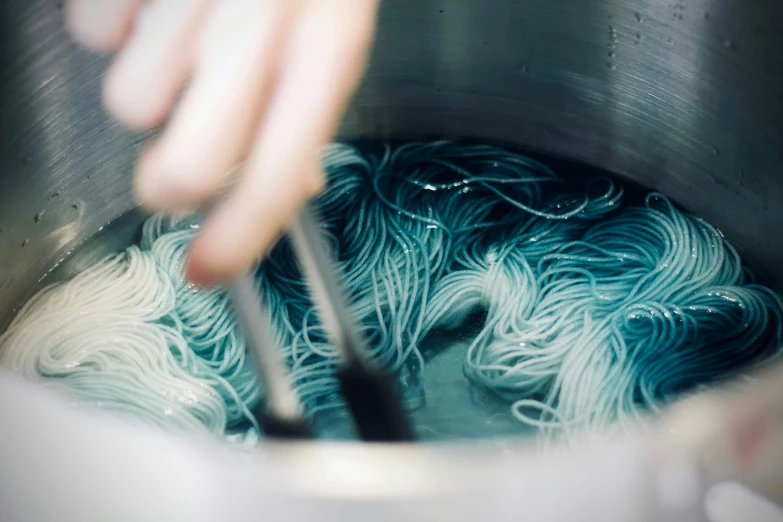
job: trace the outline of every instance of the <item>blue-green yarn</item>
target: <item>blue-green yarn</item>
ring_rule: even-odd
[[[599,177],[577,188],[540,161],[494,146],[431,142],[389,146],[376,153],[342,143],[329,146],[322,155],[328,189],[314,202],[323,220],[324,239],[334,252],[355,321],[368,341],[371,357],[394,373],[408,405],[427,387],[428,334],[462,328],[473,312],[484,311],[485,321],[475,329],[464,359],[465,384],[484,387],[509,401],[509,415],[538,428],[543,438],[572,437],[581,430],[633,429],[643,414],[683,395],[779,355],[783,330],[783,302],[778,294],[755,281],[735,250],[712,225],[675,207],[664,195],[652,193],[641,201],[630,200],[620,183]],[[156,268],[160,295],[172,296],[171,309],[163,309],[152,322],[166,339],[178,369],[205,386],[204,405],[176,422],[186,430],[201,423],[212,431],[255,430],[251,412],[262,396],[224,291],[195,289],[184,280],[183,267],[188,245],[199,229],[196,216],[153,217],[144,223],[139,253],[129,250],[128,259],[139,257]],[[273,316],[273,334],[307,412],[312,415],[344,408],[335,377],[336,355],[324,332],[287,239],[282,239],[255,272],[257,287]],[[41,367],[39,373],[73,388],[82,399],[112,404],[119,410],[148,414],[165,425],[165,401],[139,392],[139,383],[119,376],[113,389],[91,374],[57,365],[56,371]],[[8,349],[7,364],[31,368],[23,353]],[[74,288],[75,305],[92,299]],[[5,335],[0,344],[13,345],[17,337]],[[43,295],[35,310],[46,309]]]
[[[780,345],[782,300],[771,289],[748,283],[737,253],[710,224],[676,209],[663,195],[651,194],[640,206],[623,203],[624,189],[611,179],[595,179],[582,192],[571,188],[545,164],[497,147],[436,142],[408,144],[373,155],[347,145],[333,145],[323,155],[329,189],[317,200],[326,239],[336,255],[356,321],[369,341],[372,358],[391,370],[405,375],[408,386],[421,386],[425,370],[421,342],[431,330],[459,327],[470,313],[481,308],[488,314],[466,355],[466,377],[512,401],[514,414],[549,434],[581,428],[604,429],[619,421],[637,420],[641,413],[701,384],[714,382],[739,368],[775,355]],[[282,241],[258,271],[259,288],[273,313],[276,333],[297,389],[309,412],[342,407],[334,375],[336,354],[327,341],[288,243]],[[177,290],[177,310],[186,339],[205,366],[230,382],[244,407],[252,407],[259,397],[225,298],[221,291],[195,291],[183,283]],[[179,277],[184,248],[195,230],[187,219],[166,230],[145,226],[145,241],[172,265],[172,278]],[[232,408],[232,420],[241,421],[241,408]]]

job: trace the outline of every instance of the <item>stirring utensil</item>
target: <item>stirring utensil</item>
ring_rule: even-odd
[[[267,309],[263,306],[255,289],[251,275],[244,275],[237,278],[228,285],[227,291],[235,312],[239,326],[244,335],[248,350],[254,363],[255,372],[265,393],[265,401],[260,402],[254,414],[266,436],[270,437],[292,439],[304,439],[311,438],[313,434],[309,424],[302,415],[302,407],[298,397],[288,378],[285,365],[276,352],[277,347],[270,333],[270,319]]]
[[[394,386],[394,382],[389,374],[366,358],[367,351],[364,342],[350,317],[347,302],[338,282],[339,276],[323,243],[316,217],[307,204],[299,213],[289,231],[296,256],[301,265],[327,333],[338,352],[340,360],[336,374],[342,393],[362,439],[369,442],[404,442],[414,440],[413,431]],[[228,291],[255,365],[257,376],[268,393],[268,406],[259,406],[258,419],[266,433],[276,433],[281,437],[302,438],[313,434],[301,413],[294,414],[295,410],[301,411],[296,393],[286,379],[284,365],[274,354],[275,345],[269,334],[269,317],[259,302],[250,275],[235,279],[229,286]],[[230,176],[220,193],[224,193],[233,185],[240,170],[238,167]]]
[[[253,362],[254,373],[265,395],[265,400],[260,401],[253,413],[265,435],[272,438],[295,439],[303,439],[312,438],[314,434],[310,425],[303,415],[303,409],[297,394],[288,378],[286,367],[277,352],[278,347],[271,334],[271,317],[259,294],[256,290],[253,278],[249,272],[237,277],[227,285],[226,290],[236,318],[238,326],[244,337],[247,349]],[[199,212],[205,216],[234,188],[242,169],[236,166],[229,174],[215,196],[200,207]]]
[[[384,370],[367,359],[365,343],[351,319],[346,299],[339,285],[338,273],[323,242],[316,217],[309,207],[305,207],[298,215],[289,231],[294,250],[309,283],[312,295],[327,333],[337,350],[340,359],[337,376],[341,391],[356,424],[359,434],[363,440],[370,442],[401,442],[414,440],[413,432],[396,391],[391,376]]]

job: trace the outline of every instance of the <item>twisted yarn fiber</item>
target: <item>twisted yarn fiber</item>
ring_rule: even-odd
[[[347,145],[331,145],[323,154],[329,189],[316,201],[324,223],[324,237],[336,255],[353,314],[377,361],[396,373],[404,394],[420,389],[426,379],[424,356],[430,331],[459,328],[473,311],[483,309],[487,317],[464,354],[466,378],[509,400],[510,412],[521,421],[539,427],[542,438],[572,437],[581,430],[632,429],[643,412],[656,409],[668,400],[780,353],[783,301],[776,293],[754,281],[722,234],[701,219],[677,210],[662,194],[651,194],[640,204],[625,203],[622,187],[608,179],[594,179],[582,190],[573,190],[544,164],[496,147],[435,142],[407,144],[375,155]],[[221,434],[257,429],[250,411],[262,397],[224,291],[193,289],[182,277],[186,249],[200,222],[194,216],[152,217],[144,223],[141,243],[101,262],[67,282],[49,286],[29,300],[0,339],[0,363],[76,395],[79,400],[130,413],[156,424],[194,432]],[[274,317],[273,332],[306,408],[311,414],[343,407],[334,375],[336,353],[328,342],[288,244],[283,240],[256,272],[258,287]]]

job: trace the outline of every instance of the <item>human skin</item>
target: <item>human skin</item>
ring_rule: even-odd
[[[211,201],[239,164],[241,175],[228,195],[212,208],[191,246],[186,273],[191,282],[205,286],[223,283],[252,266],[287,227],[301,206],[322,189],[324,179],[319,160],[320,149],[333,138],[345,109],[362,76],[373,37],[378,0],[68,0],[66,22],[75,39],[94,50],[116,54],[104,80],[104,106],[112,116],[135,131],[164,126],[161,134],[140,156],[134,172],[135,195],[139,203],[151,211],[171,212],[193,210]]]

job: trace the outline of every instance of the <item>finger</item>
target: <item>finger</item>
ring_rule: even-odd
[[[240,186],[207,220],[192,246],[187,274],[193,282],[206,285],[222,282],[250,266],[288,225],[302,204],[319,190],[323,181],[318,156],[321,146],[331,138],[339,122],[345,105],[354,91],[362,72],[374,25],[374,3],[367,0],[333,0],[329,2],[316,0],[309,2],[297,24],[285,57],[280,80],[266,118],[259,131]]]
[[[328,2],[310,0],[300,18],[287,49],[280,81],[266,118],[258,133],[250,162],[272,171],[279,171],[299,155],[299,151],[308,151],[319,148],[333,136],[340,121],[345,107],[353,93],[364,69],[374,30],[374,16],[377,2],[372,0],[332,0]]]
[[[302,203],[314,195],[306,186],[293,179],[289,183],[273,187],[255,187],[244,185],[231,195],[229,199],[208,216],[203,233],[197,236],[192,243],[187,266],[187,276],[190,281],[201,286],[210,286],[226,282],[249,267],[258,258],[262,248],[267,248],[283,233],[289,224],[283,216],[293,216]],[[306,165],[303,160],[301,170],[297,173],[302,177],[316,179],[320,167],[316,161]]]
[[[107,109],[117,120],[135,129],[142,130],[154,127],[163,122],[168,115],[183,84],[186,80],[192,67],[193,46],[202,21],[210,6],[212,0],[156,0],[146,5],[143,17],[139,20],[126,44],[107,74],[104,87],[104,98]]]
[[[66,25],[75,39],[84,45],[97,51],[116,51],[126,39],[130,33],[135,14],[145,0],[69,0],[66,9]]]
[[[224,0],[217,3],[198,48],[193,81],[161,140],[158,161],[136,172],[136,192],[140,202],[150,209],[173,211],[198,205],[213,194],[233,165],[239,161],[251,140],[262,110],[263,102],[270,88],[279,46],[296,3],[289,0]]]

